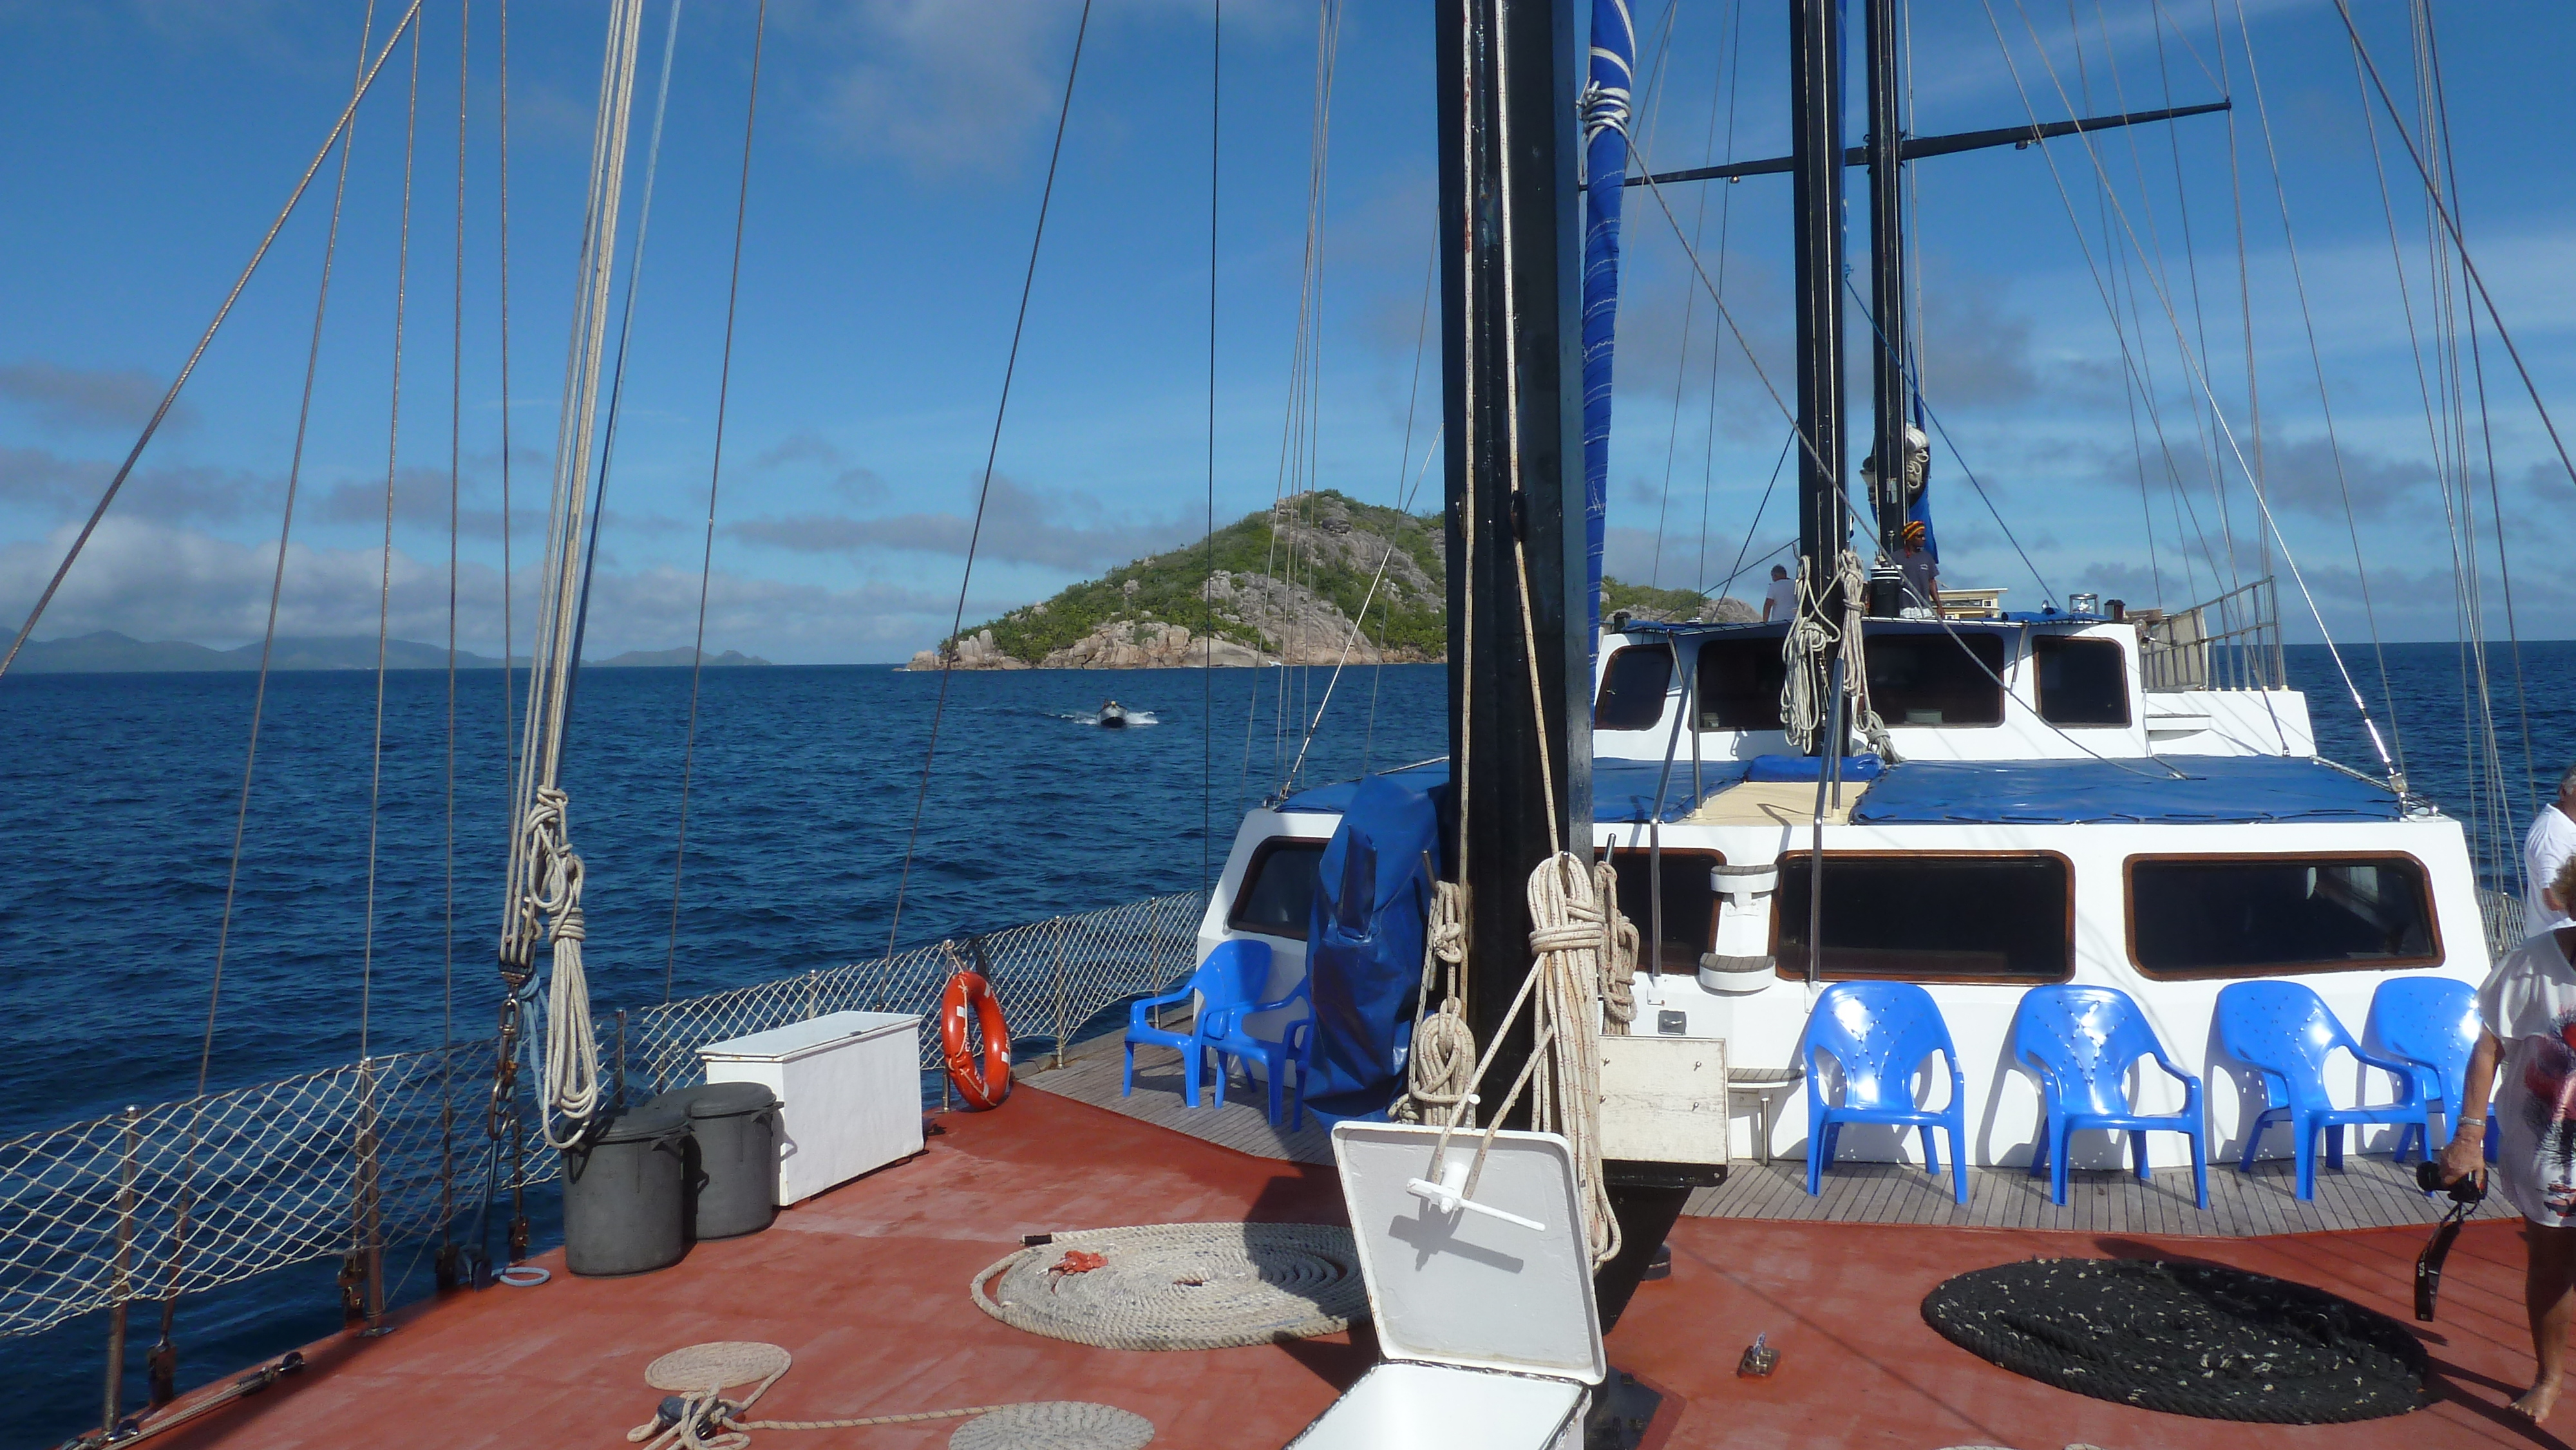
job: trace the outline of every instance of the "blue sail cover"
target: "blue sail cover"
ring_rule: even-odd
[[[2401,801],[2385,787],[2316,760],[2274,756],[2187,756],[2129,760],[1911,761],[1892,767],[1859,799],[1850,816],[1856,824],[2050,824],[2104,822],[2175,824],[2310,821],[2394,821],[2402,818]]]
[[[1925,427],[1925,412],[1919,393],[1913,399],[1914,423],[1916,431],[1923,432],[1926,439],[1925,475],[1922,487],[1912,498],[1906,507],[1906,522],[1920,524],[1922,528],[1921,547],[1937,568],[1940,557],[1937,536],[1933,526],[1929,482],[1929,434]]]
[[[1320,861],[1308,940],[1307,964],[1316,1025],[1311,1078],[1304,1086],[1308,1104],[1333,1117],[1382,1113],[1402,1084],[1398,1047],[1409,1040],[1419,985],[1430,889],[1424,866],[1426,854],[1438,852],[1438,813],[1423,781],[1376,775],[1358,785]]]
[[[1583,102],[1586,214],[1582,305],[1583,397],[1583,442],[1589,639],[1597,651],[1604,566],[1608,448],[1612,421],[1613,353],[1618,294],[1622,200],[1627,166],[1627,135],[1634,71],[1634,30],[1627,0],[1593,0],[1587,84]]]

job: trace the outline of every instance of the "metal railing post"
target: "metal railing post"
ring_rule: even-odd
[[[363,1312],[368,1336],[384,1333],[385,1297],[381,1211],[381,1148],[375,1097],[375,1059],[363,1057],[359,1063],[359,1088],[357,1201],[364,1286]]]
[[[113,1263],[106,1373],[103,1398],[102,1433],[113,1439],[120,1417],[129,1302],[131,1295],[131,1260],[134,1232],[139,1107],[128,1105],[122,1126],[117,1209],[117,1246]]]
[[[1059,931],[1053,934],[1050,954],[1054,1003],[1054,1067],[1061,1069],[1065,1063],[1066,1031],[1063,933]]]

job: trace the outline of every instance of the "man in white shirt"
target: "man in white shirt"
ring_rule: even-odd
[[[2555,802],[2539,811],[2523,843],[2526,881],[2524,933],[2526,937],[2573,923],[2568,908],[2576,903],[2560,902],[2549,889],[2564,863],[2576,852],[2576,766],[2571,766],[2561,777]]]
[[[1785,566],[1775,565],[1770,570],[1770,581],[1766,590],[1762,618],[1764,622],[1787,621],[1794,617],[1796,610],[1796,587]]]

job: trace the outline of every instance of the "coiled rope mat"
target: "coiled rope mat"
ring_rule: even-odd
[[[2225,1267],[2138,1259],[2053,1259],[2005,1265],[1955,1277],[1937,1286],[1922,1304],[1923,1317],[1943,1337],[2004,1368],[2077,1393],[2163,1412],[2234,1421],[2300,1424],[2341,1423],[2404,1414],[2426,1405],[2427,1352],[2410,1331],[2391,1318],[2312,1287]]]
[[[755,1430],[817,1430],[920,1423],[948,1419],[968,1419],[948,1440],[950,1450],[1142,1450],[1155,1436],[1150,1420],[1104,1404],[1062,1401],[1020,1403],[891,1415],[803,1421],[745,1419],[740,1417],[789,1369],[793,1359],[784,1348],[763,1342],[707,1342],[670,1352],[648,1364],[644,1377],[652,1387],[674,1392],[676,1415],[664,1414],[627,1432],[629,1442],[647,1442],[647,1450],[745,1450]],[[724,1389],[745,1383],[756,1386],[739,1402],[722,1399]]]
[[[1275,1342],[1336,1332],[1368,1314],[1365,1286],[1350,1230],[1338,1226],[1264,1223],[1198,1223],[1109,1228],[1055,1234],[1050,1242],[1017,1252],[976,1275],[969,1292],[978,1307],[1007,1325],[1049,1337],[1107,1348],[1138,1350],[1212,1349]],[[1101,1262],[1064,1273],[1061,1265],[1089,1263],[1093,1255]]]

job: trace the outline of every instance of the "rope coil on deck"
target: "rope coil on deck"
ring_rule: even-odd
[[[1215,1349],[1277,1342],[1338,1332],[1369,1313],[1352,1233],[1338,1226],[1270,1223],[1204,1223],[1119,1227],[1055,1234],[1050,1242],[1014,1253],[977,1274],[969,1292],[978,1308],[1005,1324],[1035,1334],[1106,1348],[1137,1350]],[[1060,1270],[1073,1250],[1103,1261],[1068,1273]]]
[[[724,1341],[692,1345],[662,1355],[646,1367],[645,1378],[651,1387],[678,1392],[653,1419],[627,1432],[629,1442],[649,1442],[646,1450],[746,1450],[754,1430],[803,1431],[911,1424],[962,1418],[970,1421],[949,1438],[950,1450],[1140,1450],[1155,1438],[1151,1421],[1113,1406],[1079,1401],[1019,1402],[930,1411],[818,1420],[748,1420],[739,1418],[787,1372],[793,1357],[782,1347],[762,1342]],[[756,1386],[741,1401],[723,1400],[723,1389],[744,1383]]]

